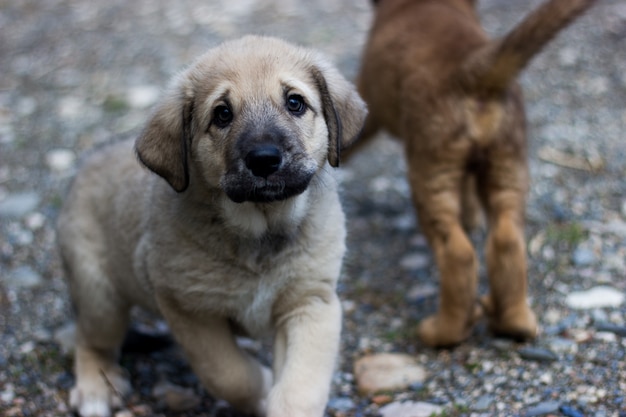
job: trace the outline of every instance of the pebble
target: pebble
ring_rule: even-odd
[[[518,354],[524,359],[537,361],[542,362],[549,362],[558,360],[558,356],[550,350],[544,348],[530,347],[523,347],[518,350]]]
[[[584,414],[572,407],[563,405],[559,409],[559,410],[564,416],[569,417],[584,417]]]
[[[624,301],[624,293],[612,287],[606,286],[598,286],[585,291],[573,292],[567,295],[565,302],[568,307],[575,309],[589,309],[598,308],[619,307]]]
[[[34,192],[19,192],[17,193],[9,194],[4,200],[0,201],[0,217],[6,217],[19,218],[33,211],[38,205],[40,201],[40,196]]]
[[[476,401],[472,408],[476,411],[487,411],[492,404],[494,400],[494,397],[490,395],[483,395],[476,399]]]
[[[57,112],[60,117],[67,120],[74,120],[79,118],[83,114],[85,106],[85,102],[82,98],[74,96],[68,96],[60,99],[58,103]]]
[[[46,217],[42,214],[38,212],[34,212],[26,216],[25,220],[25,224],[29,229],[33,231],[41,229],[44,225],[46,221]]]
[[[587,248],[579,247],[574,252],[572,256],[572,260],[574,264],[578,267],[582,267],[591,265],[596,261],[596,257],[593,251]]]
[[[622,337],[626,337],[626,326],[622,326],[604,322],[599,322],[594,325],[594,328],[599,332],[608,332]]]
[[[531,417],[540,416],[548,414],[553,414],[559,412],[560,403],[555,401],[546,401],[548,402],[543,402],[531,407],[527,409],[524,415],[527,417]]]
[[[68,149],[53,149],[46,154],[46,163],[50,170],[57,173],[62,173],[72,168],[76,159],[76,156],[74,152]]]
[[[437,295],[439,290],[437,286],[430,284],[424,284],[418,285],[411,287],[406,294],[406,299],[409,301],[418,301],[433,297]]]
[[[372,394],[383,391],[391,391],[405,388],[417,382],[423,382],[426,377],[426,373],[423,367],[417,364],[416,360],[411,356],[406,354],[384,353],[365,356],[357,360],[354,365],[354,372],[358,390],[362,394]]]
[[[188,388],[184,388],[170,383],[166,381],[162,381],[153,387],[152,394],[158,402],[166,405],[168,409],[174,412],[178,412],[187,411],[192,409],[199,405],[201,401],[199,396],[194,393],[192,389]]]
[[[386,404],[387,404],[393,401],[393,397],[391,395],[385,394],[379,394],[381,395],[376,395],[372,397],[371,401],[375,404],[379,405],[380,406]]]
[[[335,398],[331,398],[328,403],[329,408],[337,411],[344,412],[351,410],[355,408],[355,403],[351,398],[347,397],[337,397]]]
[[[29,266],[22,266],[16,268],[12,271],[9,274],[7,282],[9,288],[17,289],[20,288],[32,288],[40,285],[43,281],[41,275]]]
[[[137,86],[129,88],[127,94],[127,99],[128,103],[132,108],[141,109],[145,109],[151,107],[157,101],[161,94],[160,89],[155,86],[149,85],[144,85],[142,86]]]
[[[7,383],[4,387],[3,391],[0,391],[0,402],[7,404],[11,403],[15,397],[15,388],[13,384],[11,383]]]
[[[404,257],[400,261],[400,266],[407,270],[417,270],[426,268],[430,262],[430,258],[428,255],[420,253],[413,253],[415,254],[410,254]]]
[[[117,411],[114,415],[114,417],[134,417],[134,414],[129,410],[119,410],[121,411]]]
[[[382,417],[428,417],[442,413],[443,409],[441,406],[424,402],[418,402],[409,401],[405,402],[394,402],[386,405],[380,408],[379,412]]]

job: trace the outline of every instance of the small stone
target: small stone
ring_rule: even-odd
[[[567,335],[577,343],[584,343],[589,341],[593,339],[593,334],[589,331],[585,329],[570,329],[567,331]]]
[[[494,400],[493,396],[489,395],[484,395],[480,397],[476,400],[476,401],[472,408],[473,410],[478,411],[487,411],[493,402]]]
[[[23,266],[15,269],[9,273],[8,282],[7,281],[8,287],[16,289],[19,288],[32,288],[40,285],[43,281],[41,275],[34,270],[28,266]]]
[[[597,286],[586,291],[572,292],[567,296],[565,302],[570,308],[577,309],[587,309],[598,308],[619,307],[624,301],[624,293],[609,286]]]
[[[31,212],[36,208],[40,201],[40,196],[34,192],[21,192],[19,193],[9,194],[4,200],[0,201],[0,217],[15,217],[13,218],[22,217]]]
[[[137,405],[132,405],[130,408],[131,412],[136,416],[149,416],[153,415],[153,411],[151,407],[149,405],[143,404],[139,404]]]
[[[55,149],[50,151],[46,155],[46,163],[50,170],[57,173],[61,173],[66,171],[73,167],[76,157],[75,153],[68,149]]]
[[[415,253],[403,257],[400,261],[400,266],[405,269],[410,270],[417,270],[425,268],[429,265],[430,259],[428,255],[419,253]]]
[[[389,395],[385,394],[380,394],[382,395],[376,395],[372,397],[372,402],[380,406],[386,404],[391,403],[389,402],[393,401],[393,397]]]
[[[189,388],[184,388],[170,383],[166,381],[162,381],[153,388],[152,395],[161,403],[165,404],[170,411],[177,412],[187,411],[194,408],[200,404],[200,398]]]
[[[19,349],[21,354],[26,355],[34,351],[35,347],[35,344],[32,340],[21,345]]]
[[[64,97],[59,100],[58,103],[57,113],[61,118],[70,120],[72,119],[76,119],[84,113],[85,102],[82,98],[74,96],[67,96],[69,97]]]
[[[405,354],[384,353],[365,356],[357,360],[354,365],[354,372],[358,389],[361,394],[372,394],[383,391],[391,391],[405,388],[416,382],[424,382],[426,375],[424,368],[417,364],[416,360],[410,356]]]
[[[351,398],[345,397],[337,397],[335,398],[331,398],[328,403],[328,407],[331,409],[342,412],[346,412],[355,408],[354,402]]]
[[[528,347],[523,347],[518,350],[519,355],[524,359],[537,361],[542,362],[546,362],[558,360],[558,356],[553,352],[549,350],[544,348]]]
[[[424,402],[418,402],[408,401],[406,402],[394,402],[386,405],[380,408],[379,412],[382,417],[429,417],[435,415],[439,415],[443,409],[441,406]]]
[[[572,407],[563,405],[559,409],[560,412],[567,417],[584,417],[584,414]]]
[[[36,212],[28,215],[25,219],[25,224],[29,229],[33,231],[41,229],[45,223],[46,219],[46,218],[43,214]]]
[[[344,313],[345,314],[349,314],[355,311],[357,306],[356,302],[352,300],[343,300],[341,304],[342,304],[342,309]]]
[[[406,295],[407,300],[412,301],[418,301],[432,297],[436,296],[438,293],[438,287],[431,284],[426,284],[422,285],[417,285],[409,289]]]
[[[149,85],[144,85],[142,86],[136,86],[129,89],[127,93],[127,100],[130,106],[134,108],[140,109],[144,109],[149,107],[153,105],[158,99],[161,93],[159,88]]]
[[[604,322],[599,322],[594,325],[595,329],[599,332],[609,332],[622,337],[626,337],[626,326],[622,326]]]
[[[117,411],[114,415],[114,417],[134,417],[134,414],[129,410],[119,410],[121,411]]]
[[[13,384],[11,383],[7,383],[4,387],[3,391],[0,392],[0,402],[7,404],[11,403],[15,397],[15,389]]]
[[[570,354],[576,354],[578,351],[578,346],[577,341],[561,337],[556,337],[549,340],[549,347],[551,351],[557,354],[565,355]]]
[[[572,260],[577,267],[582,267],[591,265],[596,261],[596,257],[593,251],[589,249],[582,247],[578,247],[574,252],[572,256]]]
[[[552,385],[553,381],[553,377],[551,373],[549,372],[548,372],[541,374],[539,377],[539,382],[545,385]]]
[[[568,67],[573,66],[577,62],[579,57],[579,53],[577,49],[570,47],[568,48],[563,48],[559,51],[559,55],[558,55],[560,63],[564,66]]]
[[[542,416],[543,415],[556,413],[559,411],[560,403],[555,401],[550,401],[546,402],[543,402],[531,407],[526,410],[525,416],[528,417]]]

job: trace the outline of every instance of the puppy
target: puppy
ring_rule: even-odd
[[[340,338],[341,312],[335,289],[345,249],[344,217],[330,167],[338,164],[340,149],[350,143],[360,131],[367,109],[351,84],[317,54],[272,38],[250,36],[213,48],[176,78],[135,143],[122,142],[92,155],[77,175],[58,219],[58,240],[77,320],[75,368],[76,384],[70,394],[70,404],[83,416],[109,416],[131,387],[116,359],[128,324],[130,307],[137,305],[162,314],[202,383],[212,395],[226,400],[241,412],[274,417],[319,417],[323,415]],[[236,327],[254,337],[270,333],[274,336],[273,373],[236,346],[233,331]]]
[[[445,346],[457,344],[469,336],[476,316],[477,257],[463,226],[472,226],[480,207],[484,208],[489,230],[486,245],[486,259],[491,293],[483,298],[483,306],[492,330],[498,334],[519,339],[533,338],[537,331],[536,319],[527,303],[527,265],[524,234],[525,203],[529,180],[524,110],[520,88],[514,79],[534,55],[560,30],[590,6],[595,0],[550,0],[538,8],[502,39],[489,41],[478,20],[473,0],[379,0],[373,25],[364,53],[358,87],[370,110],[364,127],[363,140],[371,137],[380,129],[385,129],[393,135],[403,139],[408,163],[408,178],[421,227],[434,253],[440,276],[439,312],[421,322],[418,332],[424,343],[431,346]]]

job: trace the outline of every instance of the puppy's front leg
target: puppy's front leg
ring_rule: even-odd
[[[304,303],[300,302],[298,306],[277,316],[277,330],[274,347],[274,370],[275,384],[270,393],[268,401],[268,417],[319,417],[323,416],[329,393],[330,385],[338,351],[341,328],[341,309],[339,299],[333,290],[320,295],[310,296]]]
[[[192,368],[209,393],[228,402],[239,411],[261,417],[266,415],[266,400],[272,381],[271,371],[263,366],[255,359],[239,348],[227,319],[185,311],[176,301],[168,297],[157,297],[161,311],[167,321],[174,336],[183,348]]]

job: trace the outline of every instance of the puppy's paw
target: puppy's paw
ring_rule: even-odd
[[[290,390],[284,389],[279,385],[273,388],[268,398],[268,406],[267,417],[323,417],[326,404],[326,397],[320,396],[310,390],[306,391],[302,391],[293,387]],[[308,389],[304,387],[300,387],[304,390]]]
[[[78,378],[76,386],[70,392],[69,400],[71,408],[76,411],[82,417],[110,417],[113,409],[122,407],[123,403],[123,397],[130,393],[131,387],[122,370],[116,370],[95,376]]]
[[[457,345],[469,337],[471,333],[472,327],[467,320],[456,320],[436,314],[421,321],[417,331],[419,337],[424,344],[431,347],[451,347]]]
[[[500,311],[496,311],[490,296],[486,295],[482,299],[481,303],[483,307],[489,322],[489,328],[495,335],[510,338],[519,341],[523,341],[537,337],[538,331],[538,323],[535,315],[525,301],[513,305],[507,306]]]

